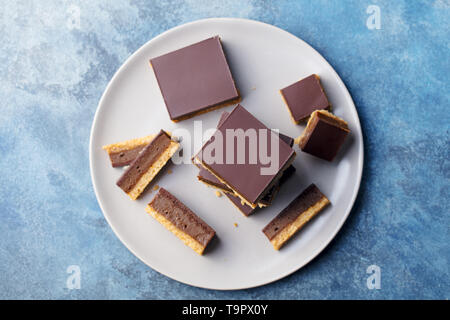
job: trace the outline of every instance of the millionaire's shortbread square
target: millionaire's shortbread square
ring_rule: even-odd
[[[176,122],[228,105],[240,102],[240,96],[229,67],[219,35],[151,59],[150,63],[153,69],[171,120]]]
[[[207,185],[220,190],[227,194],[233,195],[234,191],[225,184],[221,182],[211,173],[206,169],[200,166],[197,179]],[[265,196],[261,199],[260,203],[264,205],[270,205],[279,189],[282,180],[284,181],[295,172],[295,168],[291,165],[283,174],[279,180]],[[279,137],[291,147],[292,147],[294,143],[294,139],[286,135],[279,133]],[[224,120],[228,117],[229,113],[226,111],[222,113],[217,126],[220,126]]]
[[[233,191],[236,196],[240,197],[242,201],[254,209],[265,195],[276,183],[283,173],[292,162],[295,156],[294,150],[275,133],[264,125],[243,107],[239,104],[221,123],[212,137],[205,143],[200,151],[193,159],[194,163],[199,164],[214,175],[217,179]]]
[[[327,111],[323,110],[313,112],[301,136],[298,138],[300,147],[302,151],[331,162],[335,157],[343,144],[347,136],[350,131],[347,122]]]
[[[318,75],[313,74],[290,85],[285,88],[280,90],[280,93],[291,115],[293,121],[297,124],[306,119],[316,110],[330,109],[330,104],[322,86]]]

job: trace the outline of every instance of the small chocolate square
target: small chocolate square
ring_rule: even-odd
[[[330,113],[330,112],[321,110],[313,112],[304,131],[300,137],[299,142],[300,149],[305,152],[328,161],[332,161],[335,157],[343,144],[347,136],[350,131],[346,122],[342,119]]]
[[[294,122],[297,124],[309,117],[315,110],[322,110],[329,109],[330,105],[326,95],[321,85],[319,76],[313,74],[285,88],[280,90],[280,92],[286,104]]]
[[[174,121],[180,121],[225,105],[236,103],[240,100],[240,97],[227,62],[219,36],[210,38],[175,51],[168,53],[150,60],[170,117]]]
[[[194,163],[199,163],[206,169],[210,171],[224,183],[241,197],[246,203],[254,208],[264,195],[271,188],[282,173],[291,163],[295,156],[295,152],[289,145],[252,115],[242,106],[238,105],[221,123],[212,137],[205,143],[200,151],[194,158]],[[254,137],[257,141],[252,141],[256,149],[250,148],[250,140],[244,137],[243,152],[244,159],[243,163],[238,163],[238,143],[233,143],[237,138],[232,135],[228,136],[227,131],[233,133],[240,132],[241,136],[247,132],[254,132]],[[264,163],[259,156],[260,148],[267,151],[267,154],[273,155],[277,154],[278,165],[272,173],[261,174],[262,168],[270,166]],[[217,148],[216,152],[220,155],[220,161],[212,161],[208,160],[208,149],[214,149]],[[233,157],[231,162],[227,161],[227,157],[228,143],[235,148],[230,150]],[[276,142],[277,148],[272,144],[272,140]],[[250,158],[256,158],[254,162],[250,161]],[[256,151],[256,154],[249,154]]]

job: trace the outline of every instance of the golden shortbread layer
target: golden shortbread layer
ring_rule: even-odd
[[[179,229],[171,222],[152,208],[150,205],[147,205],[146,210],[149,214],[165,227],[165,228],[171,232],[181,240],[183,241],[183,243],[191,248],[200,255],[202,255],[205,247],[189,235]]]
[[[270,240],[275,250],[279,250],[285,243],[287,241],[308,222],[326,206],[330,203],[328,199],[324,196],[315,204],[299,215],[292,223],[288,225],[271,240]]]
[[[127,193],[132,200],[136,200],[144,190],[145,188],[165,165],[176,152],[180,146],[178,142],[171,141],[168,148],[164,152],[157,161],[152,164],[149,168],[140,178],[134,187]]]
[[[133,139],[120,142],[103,146],[102,148],[108,152],[108,154],[121,152],[124,151],[133,149],[140,146],[144,146],[148,144],[153,140],[156,135],[152,134],[147,136]]]

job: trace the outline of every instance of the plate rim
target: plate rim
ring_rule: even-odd
[[[165,31],[147,41],[129,56],[120,66],[109,81],[105,88],[96,108],[90,131],[89,146],[89,161],[91,181],[97,201],[104,217],[113,231],[115,235],[120,241],[130,252],[147,266],[164,276],[181,283],[191,286],[211,290],[226,291],[243,290],[263,286],[280,280],[298,271],[317,257],[330,243],[341,229],[353,208],[357,197],[359,193],[364,167],[364,139],[358,112],[349,91],[339,75],[332,66],[314,47],[295,35],[279,27],[257,20],[243,18],[221,17],[215,17],[196,20],[179,25]],[[350,204],[343,217],[336,227],[334,231],[330,233],[326,241],[307,258],[303,263],[289,271],[281,273],[276,276],[253,285],[246,285],[233,288],[215,288],[211,286],[205,286],[193,284],[175,278],[166,274],[148,263],[124,241],[119,233],[111,222],[100,200],[97,186],[94,178],[93,165],[93,140],[95,128],[98,121],[100,107],[105,99],[117,77],[123,72],[128,64],[146,47],[154,41],[167,35],[194,24],[205,23],[209,22],[248,23],[274,29],[285,34],[294,40],[301,42],[312,50],[332,72],[338,80],[338,85],[343,88],[347,99],[351,102],[352,108],[355,115],[357,129],[361,134],[361,139],[359,139],[359,146],[361,151],[358,155],[358,165],[360,168],[357,179],[356,187],[351,197]]]

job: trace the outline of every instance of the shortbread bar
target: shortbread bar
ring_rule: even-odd
[[[165,165],[179,148],[179,143],[172,140],[169,134],[162,130],[161,130],[149,144],[142,150],[138,156],[130,165],[117,182],[117,185],[125,192],[129,195],[131,199],[136,200],[141,194],[145,188]]]
[[[215,235],[215,231],[205,222],[179,200],[169,192],[163,188],[160,188],[158,192],[146,208],[146,211],[166,228],[170,231],[196,252],[201,255],[202,255],[205,249]]]
[[[270,222],[263,230],[263,232],[272,244],[275,250],[279,250],[292,236],[302,228],[323,209],[327,206],[330,202],[314,184],[311,184]]]

